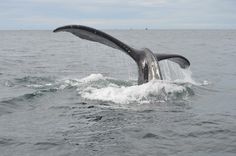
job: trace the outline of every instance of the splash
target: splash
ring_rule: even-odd
[[[48,80],[43,85],[40,80],[37,84],[30,81],[30,83],[22,83],[31,88],[37,89],[41,92],[48,92],[57,90],[72,89],[77,89],[78,95],[85,99],[92,100],[104,101],[122,104],[141,103],[164,102],[168,101],[185,100],[194,94],[193,87],[199,84],[192,79],[191,72],[190,70],[184,70],[175,64],[168,62],[162,61],[160,64],[164,80],[153,80],[147,83],[141,85],[137,85],[137,80],[120,80],[110,77],[106,77],[101,74],[92,74],[88,76],[81,79],[72,79],[68,78],[61,80],[57,80],[53,82]]]
[[[186,82],[197,85],[200,84],[196,82],[192,77],[192,73],[190,69],[184,69],[180,68],[177,64],[167,60],[164,60],[159,62],[162,74],[164,80],[177,82],[181,82],[186,83]]]
[[[67,86],[73,86],[77,88],[78,94],[82,97],[86,99],[93,100],[107,101],[122,104],[139,103],[162,102],[173,100],[185,100],[190,96],[194,94],[192,87],[194,85],[198,85],[198,83],[193,80],[191,74],[191,70],[184,70],[174,63],[167,61],[162,61],[160,65],[163,75],[164,80],[153,80],[147,83],[141,85],[137,85],[136,81],[127,80],[129,81],[113,79],[115,78],[106,77],[101,74],[92,74],[87,77],[80,79],[66,80],[62,88],[64,88]]]
[[[137,85],[135,81],[126,81],[114,79],[109,77],[105,77],[100,74],[91,74],[91,75],[82,79],[77,80],[73,79],[74,80],[68,80],[64,81],[63,88],[67,86],[71,86],[76,87],[79,95],[84,98],[89,100],[93,100],[106,101],[122,104],[139,103],[147,103],[156,101],[161,102],[171,100],[182,99],[186,98],[192,94],[191,89],[192,84],[188,83],[184,83],[173,82],[164,80],[154,80],[147,83],[141,85]]]
[[[90,86],[83,89],[82,90],[79,86],[78,90],[79,94],[84,98],[92,100],[110,101],[116,103],[124,104],[133,103],[145,103],[153,101],[158,101],[160,102],[168,100],[168,98],[173,97],[178,94],[182,94],[183,95],[187,93],[187,89],[183,86],[175,84],[168,82],[158,80],[154,80],[142,85],[126,86],[120,86],[116,84],[112,83],[110,83],[106,86],[101,87],[99,84],[96,86]]]

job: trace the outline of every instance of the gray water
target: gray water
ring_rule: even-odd
[[[178,65],[168,62],[160,62],[163,72],[171,71],[166,76],[166,81],[154,81],[137,87],[137,71],[135,63],[123,53],[103,45],[82,40],[68,33],[61,33],[55,34],[50,31],[0,31],[0,148],[1,156],[18,155],[58,155],[62,156],[69,155],[75,156],[96,155],[118,155],[132,156],[157,155],[197,155],[218,156],[235,155],[236,151],[236,60],[236,30],[106,30],[111,34],[128,44],[138,48],[147,47],[156,53],[178,53],[188,58],[191,63],[191,68],[185,71],[181,70]]]

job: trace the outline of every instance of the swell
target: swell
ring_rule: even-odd
[[[55,86],[49,85],[53,80],[46,77],[35,77],[25,76],[27,77],[20,78],[16,78],[12,80],[9,80],[5,81],[4,85],[10,89],[6,90],[9,92],[9,97],[1,97],[0,106],[0,115],[11,113],[21,110],[34,109],[32,108],[36,107],[34,101],[35,100],[47,94],[48,93],[56,92],[58,90]]]
[[[0,116],[6,114],[12,113],[16,111],[29,109],[33,109],[35,107],[34,103],[34,99],[38,98],[44,95],[44,92],[38,91],[34,91],[36,92],[24,94],[16,97],[12,97],[10,98],[4,99],[1,101],[0,102]]]
[[[79,98],[85,101],[87,100],[108,102],[113,104],[113,106],[119,106],[117,105],[127,106],[131,104],[160,103],[161,102],[183,102],[187,100],[191,97],[195,95],[195,92],[198,88],[198,86],[188,81],[181,81],[155,80],[145,84],[141,85],[137,85],[136,81],[130,80],[120,80],[110,77],[106,77],[101,74],[92,74],[84,78],[80,79],[73,78],[59,79],[52,77],[36,77],[26,76],[21,78],[17,78],[11,81],[8,81],[10,85],[6,86],[13,89],[15,87],[25,89],[25,88],[33,90],[29,93],[24,93],[24,94],[2,99],[0,102],[0,115],[13,112],[17,110],[24,109],[32,109],[36,107],[35,100],[40,98],[50,93],[54,93],[59,90],[64,92],[68,89],[76,90]]]

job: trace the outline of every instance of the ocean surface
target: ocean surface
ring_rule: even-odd
[[[68,33],[52,33],[52,31],[0,31],[0,156],[34,156],[38,155],[47,156],[53,155],[60,156],[164,156],[236,156],[236,30],[104,30],[132,47],[138,48],[147,47],[155,53],[176,53],[184,56],[190,60],[191,64],[189,69],[183,70],[177,64],[167,61],[160,62],[161,69],[165,80],[155,80],[139,86],[137,84],[137,68],[135,62],[128,56],[122,52],[100,44],[80,39]]]

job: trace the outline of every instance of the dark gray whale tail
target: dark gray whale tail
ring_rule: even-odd
[[[132,58],[136,63],[138,67],[138,71],[139,75],[138,80],[138,84],[142,84],[149,81],[153,79],[162,79],[162,77],[158,61],[159,61],[167,59],[176,63],[180,65],[181,68],[186,68],[190,66],[190,62],[184,57],[180,55],[174,54],[156,54],[152,53],[149,49],[145,48],[141,50],[138,50],[133,48],[113,37],[112,36],[101,31],[90,27],[79,25],[70,25],[66,26],[60,27],[54,30],[53,32],[60,32],[62,31],[69,32],[83,39],[84,39],[100,43],[116,49],[120,50],[124,52]]]

